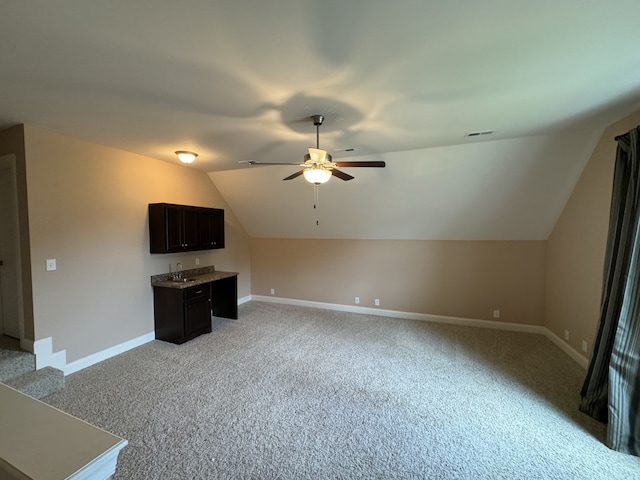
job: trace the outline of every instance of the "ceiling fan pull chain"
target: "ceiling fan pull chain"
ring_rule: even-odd
[[[314,184],[314,198],[313,202],[314,202],[313,208],[316,209],[317,209],[318,201],[318,184]]]
[[[319,193],[318,184],[316,184],[318,183],[314,184],[314,210],[316,211],[316,215],[317,217],[318,207]],[[320,220],[316,219],[316,225],[319,226],[319,221]]]

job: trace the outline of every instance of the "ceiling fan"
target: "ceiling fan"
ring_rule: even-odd
[[[324,122],[324,115],[312,115],[310,118],[316,127],[316,148],[309,148],[309,153],[305,155],[303,163],[264,163],[251,160],[247,162],[251,165],[296,165],[304,168],[282,180],[291,180],[303,175],[308,182],[317,185],[328,182],[332,175],[345,181],[353,179],[353,176],[339,170],[337,168],[368,167],[385,168],[385,161],[341,161],[333,162],[330,154],[319,148],[319,128]]]

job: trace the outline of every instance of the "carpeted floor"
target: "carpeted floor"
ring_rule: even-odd
[[[119,459],[116,479],[322,479],[326,478],[521,479],[640,479],[640,459],[610,451],[603,443],[606,427],[577,411],[584,370],[541,335],[419,322],[249,301],[239,308],[240,320],[220,322],[212,332],[180,346],[155,341],[67,377],[66,389],[44,399],[47,403],[130,440]]]

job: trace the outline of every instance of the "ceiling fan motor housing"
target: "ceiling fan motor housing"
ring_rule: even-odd
[[[307,153],[307,154],[304,155],[304,161],[305,163],[311,160],[311,155]],[[326,153],[325,157],[325,161],[332,162],[332,156],[328,153]]]

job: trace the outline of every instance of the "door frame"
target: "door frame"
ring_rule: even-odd
[[[8,194],[4,200],[8,200],[7,208],[0,208],[0,222],[4,226],[9,225],[2,230],[9,233],[4,240],[4,252],[5,258],[0,258],[5,265],[0,267],[0,309],[4,310],[0,314],[0,333],[15,337],[22,341],[24,337],[24,315],[22,277],[22,264],[19,219],[17,164],[16,156],[12,154],[0,155],[0,181],[5,185],[9,185]],[[16,316],[13,323],[8,325],[7,318],[3,318],[6,311],[11,311]],[[15,265],[7,264],[10,260],[15,260]],[[7,307],[9,301],[11,305]]]

